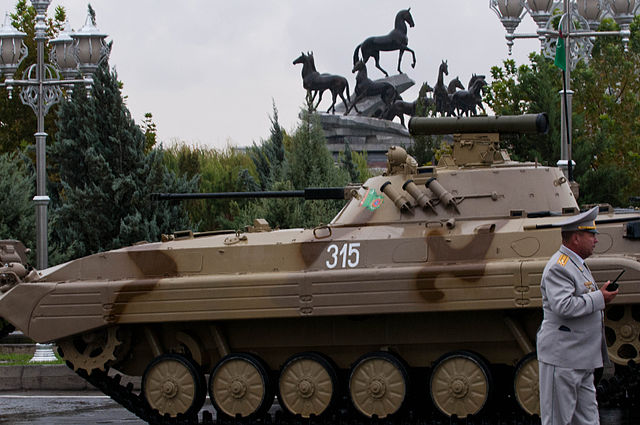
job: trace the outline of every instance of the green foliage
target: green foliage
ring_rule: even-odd
[[[278,112],[274,102],[273,107],[273,116],[269,118],[271,121],[270,138],[258,145],[255,143],[249,148],[247,152],[254,164],[258,175],[259,186],[261,190],[265,190],[281,179],[282,167],[285,160],[285,148],[284,144],[285,132],[280,126],[278,119]]]
[[[35,248],[35,209],[32,199],[35,189],[35,173],[29,159],[18,152],[14,154],[0,154],[0,203],[0,239],[16,239],[21,241],[28,247]]]
[[[339,153],[338,157],[338,161],[342,166],[342,167],[349,175],[351,182],[360,182],[360,178],[358,170],[354,161],[353,153],[351,150],[350,145],[347,140],[345,143],[344,151]]]
[[[352,151],[352,159],[356,167],[357,174],[359,177],[357,181],[364,183],[365,181],[373,176],[368,166],[367,152],[365,151],[362,152]]]
[[[631,27],[632,33],[629,52],[625,53],[618,37],[599,37],[595,44],[589,66],[581,68],[572,74],[574,97],[574,133],[575,143],[574,156],[577,162],[576,179],[580,184],[581,203],[607,202],[617,206],[628,206],[630,197],[640,195],[640,120],[640,37],[640,17],[636,16]],[[600,30],[617,30],[617,26],[612,20],[608,19],[601,24]]]
[[[33,358],[33,354],[9,353],[0,353],[0,365],[9,367],[10,366],[17,366],[34,365],[45,364],[49,365],[58,364],[64,364],[64,360],[62,360],[58,354],[54,350],[54,354],[57,360],[52,361],[48,362],[33,362],[29,361]]]
[[[234,148],[229,147],[223,150],[193,147],[182,144],[173,147],[164,151],[164,162],[167,167],[178,175],[198,182],[197,192],[232,192],[250,190],[260,190],[256,183],[257,175],[255,167],[248,154]],[[194,200],[184,202],[190,218],[191,228],[195,230],[213,230],[232,227],[238,208],[238,201],[222,200]],[[246,203],[241,201],[242,206]]]
[[[154,192],[193,192],[196,186],[195,179],[179,178],[163,166],[163,154],[159,149],[145,153],[145,135],[133,120],[123,100],[116,74],[110,71],[105,63],[95,74],[91,98],[87,98],[84,88],[78,84],[74,90],[72,100],[62,103],[58,116],[57,143],[50,148],[49,155],[52,165],[52,174],[56,176],[51,192],[52,202],[51,217],[50,258],[52,263],[124,246],[143,240],[158,240],[161,234],[188,227],[187,216],[183,206],[162,204],[150,201],[149,195]]]
[[[442,140],[440,136],[436,137],[432,136],[415,136],[413,139],[414,143],[407,148],[407,153],[416,159],[419,166],[432,164],[435,157],[435,152],[440,145]]]
[[[332,156],[326,146],[326,140],[316,116],[308,109],[302,113],[302,120],[290,139],[284,138],[285,153],[281,171],[270,176],[279,176],[279,180],[271,180],[266,186],[266,190],[293,190],[311,187],[338,187],[347,185],[351,177],[346,171],[335,165]],[[251,224],[254,218],[265,218],[274,227],[284,228],[313,227],[323,223],[328,223],[345,203],[341,201],[306,201],[296,198],[285,198],[283,199],[259,199],[240,208],[236,223],[237,228]],[[267,150],[271,149],[274,125],[271,138],[255,148]]]
[[[529,56],[531,64],[517,67],[514,60],[505,60],[502,67],[492,67],[491,72],[494,81],[488,86],[485,101],[497,115],[517,115],[527,113],[537,113],[546,112],[549,118],[550,128],[548,133],[543,135],[529,135],[509,136],[505,142],[511,153],[513,159],[521,161],[528,161],[536,159],[540,162],[547,165],[555,165],[560,156],[560,119],[561,113],[558,93],[561,89],[561,73],[554,65],[552,60],[534,52]]]
[[[572,137],[572,158],[577,163],[573,177],[580,185],[580,203],[597,203],[606,202],[616,206],[627,206],[631,196],[637,196],[640,190],[640,123],[637,118],[640,113],[640,18],[636,16],[631,26],[631,39],[629,52],[625,53],[618,37],[597,37],[589,64],[580,62],[571,73],[573,96]],[[553,65],[553,61],[536,54],[530,54],[531,64],[517,67],[514,61],[508,60],[500,67],[492,67],[493,80],[486,101],[497,114],[512,114],[548,112],[551,128],[547,135],[530,135],[515,137],[507,140],[507,146],[511,149],[513,158],[519,160],[537,160],[548,165],[555,165],[560,156],[560,101],[558,93],[562,88],[562,72]],[[600,27],[601,31],[616,30],[620,28],[610,19],[604,19]]]
[[[367,157],[367,151],[362,152],[352,151],[348,141],[346,141],[344,151],[338,154],[338,163],[344,171],[348,174],[351,183],[363,183],[372,176],[372,174],[368,166]]]
[[[152,113],[148,112],[144,114],[144,120],[142,125],[142,129],[144,133],[145,139],[145,143],[144,152],[148,153],[154,148],[157,141],[157,127],[153,119]]]

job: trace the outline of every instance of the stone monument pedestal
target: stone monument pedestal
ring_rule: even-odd
[[[386,168],[386,153],[390,146],[396,145],[407,147],[412,143],[408,130],[399,123],[365,116],[350,116],[324,114],[317,114],[325,134],[329,151],[337,158],[338,154],[344,151],[345,142],[349,142],[350,150],[360,152],[366,151],[369,168]]]
[[[392,145],[407,147],[412,143],[408,130],[399,123],[377,118],[386,108],[380,97],[376,96],[363,99],[357,104],[360,114],[356,113],[353,108],[347,116],[343,115],[347,107],[342,103],[336,106],[336,114],[317,113],[327,141],[327,146],[336,160],[339,152],[343,152],[345,144],[348,140],[351,150],[359,152],[366,151],[368,162],[370,168],[386,168],[386,158],[385,154]],[[393,85],[399,94],[403,92],[416,83],[405,74],[400,74],[377,80],[387,82]],[[355,93],[350,95],[352,100],[355,99]]]

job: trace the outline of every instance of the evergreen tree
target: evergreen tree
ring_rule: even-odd
[[[35,207],[32,201],[32,197],[35,192],[35,173],[29,159],[18,152],[14,154],[0,154],[0,203],[0,239],[16,239],[21,241],[28,247],[35,248]]]
[[[279,191],[302,189],[310,187],[339,187],[348,184],[350,177],[346,171],[335,165],[331,154],[326,147],[326,140],[316,116],[308,110],[302,112],[302,119],[298,127],[293,134],[289,143],[284,143],[286,149],[281,171],[273,171],[278,175],[282,175],[281,179],[272,183],[267,189]],[[296,198],[285,198],[283,199],[261,199],[251,203],[239,210],[235,226],[240,227],[250,224],[254,218],[265,218],[274,227],[284,228],[313,227],[323,223],[328,223],[337,213],[344,204],[344,201],[306,201]]]
[[[363,152],[352,151],[352,157],[359,177],[357,181],[363,183],[367,180],[373,176],[373,175],[368,165],[367,152],[366,150],[362,151]]]
[[[145,113],[142,128],[144,132],[145,138],[145,147],[144,149],[145,153],[149,153],[154,147],[156,143],[157,139],[157,127],[153,119],[152,113],[149,112]]]
[[[149,195],[154,192],[193,192],[197,182],[177,177],[163,166],[163,153],[157,149],[145,154],[145,135],[133,120],[123,100],[116,74],[104,63],[95,75],[92,96],[88,99],[83,87],[77,84],[71,101],[64,102],[59,110],[57,142],[50,149],[54,173],[58,177],[53,185],[51,220],[52,228],[50,256],[52,263],[119,247],[143,240],[158,240],[161,233],[186,228],[188,224],[187,216],[182,205],[168,205],[150,201]]]
[[[344,151],[339,154],[338,160],[341,164],[343,168],[349,175],[351,182],[360,182],[360,176],[356,165],[354,161],[354,157],[349,144],[348,139],[345,143]]]
[[[278,112],[274,102],[273,104],[273,115],[270,119],[271,123],[270,136],[267,140],[262,142],[259,146],[255,143],[247,151],[257,170],[260,189],[266,190],[282,177],[279,174],[282,168],[282,165],[285,159],[284,135],[284,131],[280,126],[278,119]]]
[[[435,152],[442,142],[442,136],[435,137],[433,136],[415,136],[413,139],[414,143],[407,148],[407,153],[416,159],[419,166],[426,165],[434,162]]]

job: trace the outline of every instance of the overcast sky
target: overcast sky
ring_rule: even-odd
[[[409,2],[382,0],[226,0],[91,0],[99,28],[114,42],[109,64],[116,69],[133,118],[140,124],[146,112],[151,112],[157,125],[159,140],[167,146],[177,140],[190,144],[221,148],[227,146],[246,146],[268,137],[273,100],[279,112],[280,123],[287,131],[294,128],[305,96],[301,76],[302,66],[291,63],[303,51],[313,51],[318,71],[346,76],[353,92],[355,78],[351,73],[353,52],[356,46],[370,36],[387,34],[393,27],[395,15],[399,10],[410,7],[416,26],[408,29],[409,45],[416,53],[417,63],[414,69],[410,67],[412,55],[405,53],[401,67],[417,84],[402,96],[407,100],[415,100],[421,82],[425,81],[434,86],[440,61],[448,59],[449,73],[444,82],[459,76],[465,87],[472,73],[485,74],[490,78],[490,68],[508,58],[503,27],[486,0],[424,0]],[[57,4],[66,8],[71,26],[75,31],[84,25],[88,2],[84,0],[54,0],[48,10],[51,17]],[[512,57],[520,64],[527,63],[529,52],[539,49],[538,40],[517,40]],[[396,73],[398,52],[381,52],[381,64],[391,75]],[[533,32],[536,26],[527,15],[517,31]],[[15,0],[0,0],[0,13],[15,10]],[[369,76],[373,79],[382,78],[372,59],[368,63]],[[326,94],[320,108],[326,110],[331,104]]]

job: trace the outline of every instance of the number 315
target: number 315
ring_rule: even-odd
[[[335,243],[331,245],[326,249],[330,256],[330,259],[326,261],[327,268],[331,269],[335,268],[339,265],[343,268],[353,268],[358,266],[359,262],[359,249],[360,243],[344,243],[340,249]]]

